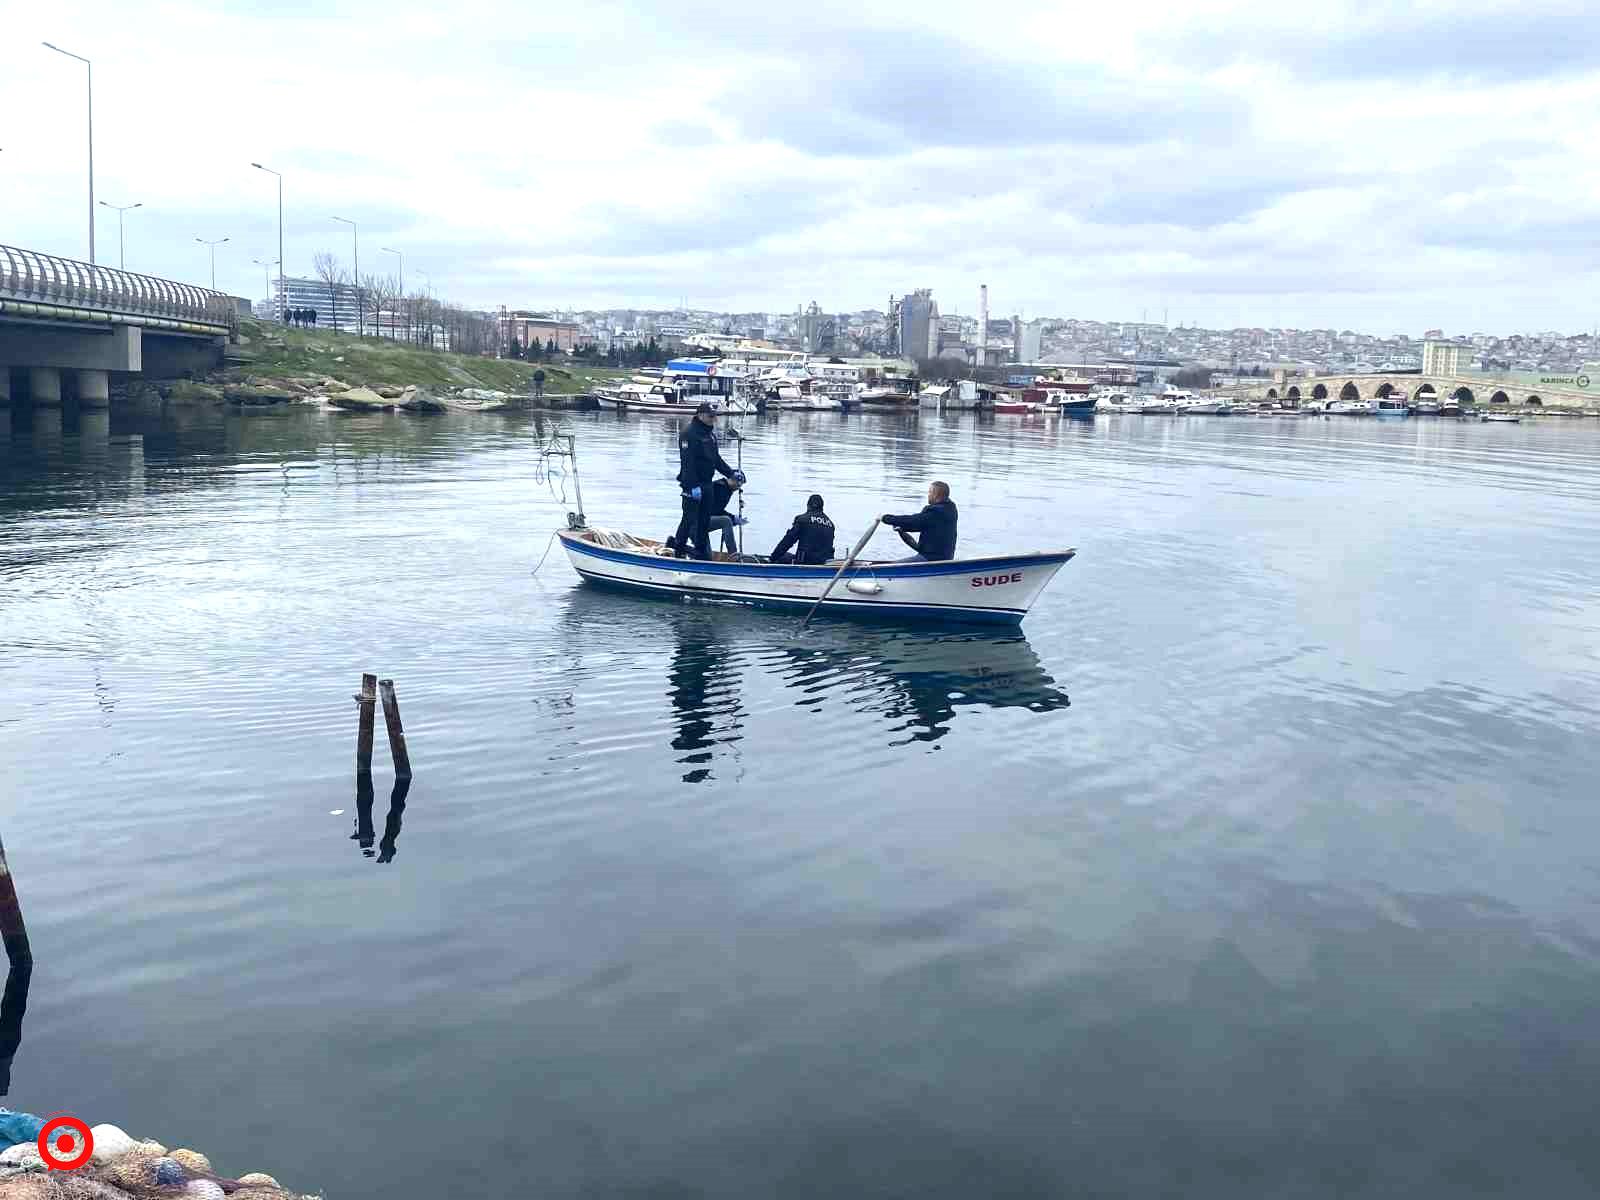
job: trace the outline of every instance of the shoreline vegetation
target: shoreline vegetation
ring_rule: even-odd
[[[255,407],[289,403],[317,404],[350,410],[493,411],[531,406],[568,407],[615,379],[628,377],[628,370],[587,365],[505,359],[441,351],[384,338],[327,330],[301,329],[248,318],[241,320],[238,342],[228,347],[224,363],[203,378],[155,379],[134,376],[122,389],[128,398],[190,404],[225,403]]]

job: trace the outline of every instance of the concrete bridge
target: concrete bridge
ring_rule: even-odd
[[[1572,411],[1600,411],[1600,375],[1591,381],[1587,375],[1562,376],[1560,384],[1530,386],[1522,381],[1485,376],[1389,374],[1338,374],[1308,377],[1292,377],[1280,382],[1254,381],[1243,390],[1252,398],[1304,403],[1357,399],[1372,400],[1397,396],[1413,401],[1454,399],[1468,405]]]
[[[224,348],[237,329],[237,310],[226,294],[171,281],[0,245],[0,406],[17,397],[48,408],[75,399],[82,407],[101,408],[108,406],[111,375],[145,372],[166,376],[205,371],[220,361]]]

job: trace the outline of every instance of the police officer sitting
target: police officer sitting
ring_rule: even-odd
[[[821,564],[828,562],[834,555],[834,524],[823,510],[824,500],[818,493],[808,498],[806,511],[794,517],[791,525],[770,556],[771,561],[780,563]],[[790,554],[791,547],[797,547],[794,553]]]

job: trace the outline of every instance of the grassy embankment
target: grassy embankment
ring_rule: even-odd
[[[438,392],[473,387],[517,393],[532,393],[534,372],[541,369],[545,372],[544,392],[548,395],[581,393],[627,372],[579,364],[531,363],[441,352],[374,337],[358,338],[351,333],[284,328],[276,324],[247,319],[241,321],[241,358],[236,373],[256,377],[331,376],[355,386],[414,385]]]

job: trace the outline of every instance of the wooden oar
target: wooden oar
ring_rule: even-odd
[[[849,555],[832,578],[817,601],[802,621],[800,628],[804,629],[829,593],[876,531],[881,521],[881,517],[875,519],[871,526],[855,545]]]

